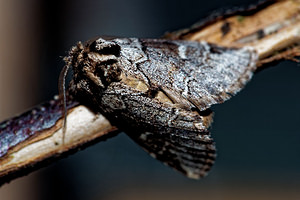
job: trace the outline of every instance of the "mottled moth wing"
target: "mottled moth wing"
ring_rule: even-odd
[[[117,84],[112,87],[107,89],[107,95],[103,96],[101,104],[106,104],[105,113],[115,113],[115,118],[110,120],[116,123],[121,128],[135,141],[147,151],[153,157],[181,172],[191,178],[199,178],[205,176],[208,171],[213,164],[215,159],[215,145],[208,130],[212,122],[212,112],[208,110],[200,115],[197,111],[183,109],[169,102],[162,103],[157,97],[153,98],[141,95],[133,97],[139,91],[124,89],[129,86]],[[127,109],[117,109],[121,106]],[[123,95],[114,95],[117,93]],[[114,110],[118,110],[117,114]]]
[[[237,49],[220,47],[204,42],[175,41],[159,39],[115,38],[105,39],[99,38],[83,45],[80,43],[70,51],[70,56],[66,59],[68,65],[72,65],[74,74],[71,84],[71,92],[79,98],[89,102],[94,108],[102,113],[115,125],[122,129],[133,139],[154,157],[192,178],[199,178],[205,175],[214,161],[215,155],[215,146],[208,130],[212,121],[212,113],[208,108],[213,104],[220,103],[227,99],[240,90],[251,77],[255,68],[256,54],[250,49],[245,48]]]
[[[188,106],[195,106],[201,111],[206,109],[214,104],[221,103],[228,99],[242,89],[247,82],[251,78],[256,67],[257,56],[255,52],[248,48],[234,49],[236,48],[225,48],[203,42],[179,41],[175,41],[156,39],[131,39],[130,44],[134,44],[141,49],[140,54],[143,58],[139,58],[136,64],[139,71],[147,77],[149,84],[153,87],[161,88],[173,102],[179,103]],[[132,52],[132,48],[124,46],[124,56],[127,56],[127,49]]]
[[[150,132],[145,132],[139,135],[127,134],[142,147],[153,157],[161,161],[167,165],[186,175],[187,177],[191,178],[198,179],[206,175],[210,169],[214,162],[216,156],[215,151],[215,146],[213,141],[208,132],[200,134],[196,132],[187,137],[184,133],[180,134],[170,134],[162,131],[154,133]]]

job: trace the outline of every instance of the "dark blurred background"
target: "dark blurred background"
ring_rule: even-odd
[[[247,87],[235,97],[221,105],[212,106],[215,113],[212,133],[218,147],[218,158],[210,174],[205,178],[198,181],[190,180],[150,157],[124,134],[95,145],[29,175],[13,181],[0,188],[0,200],[71,199],[75,200],[118,199],[230,199],[300,199],[300,102],[300,64],[286,61],[257,73]],[[71,1],[63,0],[40,1],[36,0],[19,1],[15,0],[8,1],[0,0],[0,121],[24,111],[39,102],[52,98],[57,92],[57,82],[60,71],[64,64],[62,58],[77,41],[84,41],[98,35],[109,35],[129,37],[157,38],[167,31],[188,27],[215,9],[226,6],[246,5],[257,1],[219,0],[202,1],[198,0],[151,0],[133,0],[129,1],[115,0],[75,0]]]

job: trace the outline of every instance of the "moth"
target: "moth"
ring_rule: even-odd
[[[216,147],[209,130],[213,120],[213,112],[209,109],[212,105],[224,102],[243,88],[246,83],[250,80],[256,68],[257,54],[250,48],[229,48],[221,47],[205,42],[200,42],[160,39],[117,38],[101,37],[89,41],[83,44],[79,43],[70,50],[69,55],[65,58],[66,64],[59,78],[64,81],[67,72],[72,67],[73,75],[69,89],[71,94],[89,105],[94,110],[100,112],[109,119],[111,123],[115,125],[126,133],[153,157],[191,178],[198,179],[206,175],[214,163],[216,155]]]

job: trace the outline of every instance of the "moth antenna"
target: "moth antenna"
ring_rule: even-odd
[[[62,111],[63,119],[63,134],[62,143],[64,144],[65,137],[67,125],[67,113],[66,96],[66,87],[65,85],[66,81],[66,77],[68,72],[70,68],[70,63],[66,62],[68,63],[65,65],[60,73],[58,87],[59,85],[59,97],[61,105],[63,105],[63,113]]]

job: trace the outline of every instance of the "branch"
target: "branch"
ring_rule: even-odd
[[[55,99],[46,103],[42,104],[23,114],[10,120],[0,123],[0,185],[18,176],[23,175],[38,168],[51,158],[56,158],[73,152],[78,149],[100,140],[116,135],[118,132],[117,128],[111,125],[110,122],[101,115],[93,112],[86,107],[71,99],[68,102],[67,126],[64,143],[62,143],[62,115],[59,106],[59,100]],[[278,60],[287,59],[295,59],[295,56],[300,56],[299,46],[300,36],[300,15],[298,11],[300,2],[291,0],[258,5],[245,10],[227,11],[222,15],[213,15],[190,28],[171,33],[166,34],[164,38],[199,41],[203,40],[223,46],[228,47],[241,47],[248,46],[256,50],[259,58],[256,66],[261,66]]]
[[[83,105],[81,105],[73,99],[68,99],[68,105],[69,111],[67,117],[67,130],[63,141],[62,115],[60,107],[60,101],[56,96],[54,100],[44,103],[35,107],[21,115],[1,123],[0,136],[0,153],[1,157],[0,162],[0,185],[18,176],[26,174],[42,166],[57,157],[61,157],[65,153],[69,154],[99,140],[106,140],[107,138],[115,136],[118,132],[116,127],[112,126],[109,121],[100,114],[96,114]],[[15,130],[16,124],[21,126]],[[36,130],[34,127],[38,127]],[[19,143],[16,145],[12,144]]]
[[[214,14],[196,24],[189,29],[185,29],[166,34],[165,38],[174,39],[200,41],[205,41],[227,47],[238,47],[250,46],[256,50],[260,59],[257,64],[258,66],[278,60],[287,59],[292,59],[300,54],[298,50],[300,38],[300,16],[299,11],[300,1],[287,0],[285,1],[278,1],[270,5],[270,1],[251,7],[243,11],[239,10],[226,10],[225,15],[217,16]]]

